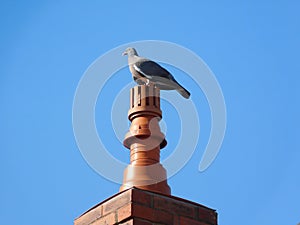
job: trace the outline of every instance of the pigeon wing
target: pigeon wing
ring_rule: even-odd
[[[155,77],[165,78],[166,79],[170,80],[174,80],[173,76],[165,69],[158,64],[152,61],[148,60],[140,60],[142,61],[138,61],[134,64],[134,68],[139,72],[149,79],[155,81]]]

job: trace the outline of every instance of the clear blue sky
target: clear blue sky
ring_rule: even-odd
[[[105,179],[90,168],[81,155],[74,138],[72,124],[72,104],[77,85],[87,67],[98,57],[113,48],[128,42],[153,39],[173,42],[189,48],[203,59],[215,74],[223,91],[227,109],[227,127],[226,134],[220,153],[209,169],[201,173],[197,170],[209,133],[209,113],[205,108],[201,119],[204,129],[201,134],[199,145],[192,158],[184,168],[169,180],[173,195],[195,201],[216,209],[219,214],[219,225],[241,224],[246,225],[295,225],[300,222],[300,162],[300,125],[299,86],[300,65],[299,61],[300,35],[299,1],[204,1],[186,1],[178,4],[170,1],[102,1],[58,1],[7,1],[0,6],[0,47],[0,137],[1,163],[0,210],[1,224],[22,225],[35,225],[72,224],[74,218],[97,203],[118,192],[119,185]],[[114,156],[128,163],[128,151],[112,136],[106,138]],[[120,87],[132,80],[128,70],[124,69],[114,77]],[[170,144],[163,154],[170,154],[177,135],[167,131],[167,137]],[[179,80],[195,95],[199,94],[185,77]],[[97,113],[103,108],[109,112],[110,102],[97,103]],[[111,125],[108,120],[105,125],[110,133]],[[173,121],[166,116],[166,123]],[[97,117],[98,125],[102,123]],[[169,110],[165,103],[165,111]]]

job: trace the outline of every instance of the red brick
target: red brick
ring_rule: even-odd
[[[127,219],[131,217],[132,213],[132,203],[130,203],[118,209],[117,213],[118,217],[117,221],[120,222]]]
[[[120,194],[115,196],[107,201],[103,203],[103,215],[105,215],[111,212],[115,211],[119,208],[127,204],[131,201],[131,194],[132,190],[128,190]]]
[[[199,208],[198,213],[198,217],[200,221],[203,221],[208,222],[212,224],[217,224],[217,215],[215,211],[210,209],[204,208],[200,207],[202,208]]]
[[[109,214],[97,220],[90,224],[93,225],[112,225],[116,223],[116,218],[115,213],[110,213],[112,214]]]
[[[151,221],[151,222],[169,224],[173,224],[173,215],[169,213],[165,212],[161,210],[157,210],[147,207],[140,205],[134,204],[132,210],[132,216],[135,217],[140,218]]]
[[[139,204],[145,205],[151,207],[152,205],[152,195],[154,194],[147,192],[137,189],[133,189],[132,192],[132,201],[136,203],[141,203]]]
[[[190,201],[173,196],[168,196],[134,188],[120,193],[97,205],[89,210],[74,221],[74,225],[105,225],[112,224],[135,225],[161,224],[176,225],[217,225],[217,214],[215,211],[204,206]]]
[[[145,220],[134,218],[132,219],[130,219],[130,220],[123,223],[119,223],[118,225],[153,225],[153,223]]]
[[[120,225],[134,225],[133,220],[133,219],[130,220],[125,222],[119,223],[117,224]]]
[[[91,210],[87,212],[82,216],[78,218],[74,221],[74,225],[87,224],[89,224],[96,220],[102,216],[102,205],[100,205]]]
[[[179,217],[180,216],[174,215],[173,216],[173,225],[179,225],[180,224]]]
[[[208,223],[200,222],[196,220],[190,218],[184,217],[180,217],[180,225],[209,225]]]
[[[152,225],[153,223],[148,221],[135,218],[133,220],[133,225]]]
[[[168,212],[177,214],[178,215],[194,218],[196,218],[196,208],[192,205],[188,203],[179,201],[165,197],[159,196],[155,196],[154,199],[154,208],[157,209],[163,210]]]

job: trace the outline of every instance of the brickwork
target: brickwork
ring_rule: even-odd
[[[111,225],[115,224],[124,225],[217,225],[217,214],[214,210],[199,204],[179,198],[173,196],[169,196],[147,191],[135,188],[131,188],[116,195],[100,203],[86,212],[74,221],[74,225]]]

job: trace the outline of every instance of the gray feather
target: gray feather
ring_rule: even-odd
[[[123,54],[124,55],[128,55],[128,63],[132,74],[135,81],[139,84],[145,84],[149,81],[162,90],[175,90],[179,92],[183,97],[188,98],[190,97],[190,93],[175,80],[171,73],[161,66],[155,62],[143,57],[139,57],[135,49],[133,48],[127,48]]]

